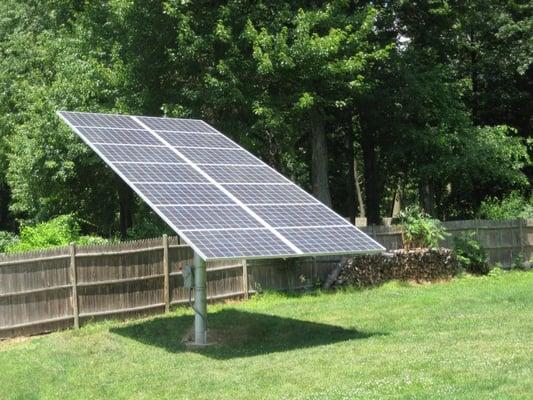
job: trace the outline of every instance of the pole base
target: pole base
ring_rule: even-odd
[[[216,344],[215,342],[210,342],[209,339],[209,334],[208,332],[206,340],[207,339],[205,343],[197,343],[195,340],[195,334],[194,323],[183,338],[182,341],[188,349],[189,348],[200,348]]]

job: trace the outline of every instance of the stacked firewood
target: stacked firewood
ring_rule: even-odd
[[[355,256],[344,259],[331,286],[351,285],[361,287],[377,285],[390,280],[398,280],[424,282],[443,280],[449,279],[458,273],[460,269],[456,258],[450,249],[415,249],[411,250],[397,250],[389,253]]]

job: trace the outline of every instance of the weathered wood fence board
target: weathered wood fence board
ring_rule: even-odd
[[[66,247],[19,254],[0,255],[0,337],[39,333],[74,326],[89,319],[133,313],[144,313],[164,312],[171,305],[188,304],[190,291],[184,288],[181,270],[186,264],[192,264],[193,252],[176,237],[169,237],[107,245]],[[293,290],[312,286],[317,282],[323,281],[340,260],[339,256],[318,258],[253,260],[247,262],[232,260],[208,264],[207,298],[214,300],[235,297],[247,297],[249,293],[267,289],[280,290]],[[466,231],[475,231],[488,254],[492,264],[497,262],[509,267],[519,253],[526,259],[533,257],[533,220],[520,221],[465,221],[445,222],[445,227],[453,236]],[[395,226],[360,227],[389,249],[401,248],[402,243],[401,229]],[[443,245],[450,245],[453,239],[449,238]]]

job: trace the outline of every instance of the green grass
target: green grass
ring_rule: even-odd
[[[489,277],[463,277],[448,283],[416,286],[392,283],[370,290],[349,290],[330,294],[315,293],[299,296],[268,294],[244,303],[210,306],[210,327],[218,344],[199,350],[187,349],[180,341],[193,323],[189,310],[179,309],[168,315],[126,322],[111,321],[88,324],[78,331],[66,331],[20,341],[0,341],[0,399],[11,399],[294,399],[408,398],[413,399],[531,399],[533,392],[533,272],[513,272]]]

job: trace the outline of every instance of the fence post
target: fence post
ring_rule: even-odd
[[[249,298],[248,277],[247,261],[245,258],[242,262],[243,283],[244,300]]]
[[[79,329],[79,312],[78,305],[77,282],[77,277],[76,254],[76,243],[71,243],[69,248],[70,254],[70,270],[71,274],[72,296],[71,301],[72,299],[72,305],[74,320],[74,328]]]
[[[164,283],[163,292],[165,307],[165,312],[170,312],[170,305],[169,270],[169,253],[168,238],[167,234],[163,234],[163,263]]]
[[[524,257],[526,256],[524,252],[524,242],[525,242],[523,225],[525,224],[525,220],[521,219],[518,219],[517,222],[518,222],[519,232],[520,252]]]

